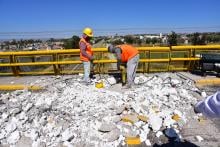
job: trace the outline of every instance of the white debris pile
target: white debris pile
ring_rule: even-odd
[[[191,108],[191,104],[197,100],[190,95],[189,90],[197,90],[191,82],[180,79],[172,74],[163,74],[163,76],[147,76],[141,75],[135,79],[136,87],[131,90],[120,92],[122,93],[110,91],[106,88],[98,89],[93,85],[86,86],[79,83],[80,80],[76,78],[57,82],[43,91],[37,93],[24,90],[0,95],[0,144],[5,144],[14,145],[18,142],[20,138],[26,137],[32,140],[32,146],[36,146],[43,143],[47,146],[60,146],[58,145],[73,146],[81,145],[88,146],[116,146],[125,144],[125,137],[140,137],[141,142],[145,142],[148,146],[151,143],[147,135],[151,132],[156,134],[157,138],[163,135],[162,130],[168,128],[175,128],[176,133],[184,125],[187,120],[187,111]],[[115,84],[114,78],[108,78],[110,84]]]

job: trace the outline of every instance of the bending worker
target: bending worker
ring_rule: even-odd
[[[139,56],[138,50],[134,47],[130,45],[123,44],[123,45],[116,46],[110,45],[108,47],[108,51],[115,54],[117,59],[117,69],[120,70],[121,70],[122,67],[121,66],[122,63],[126,63],[127,65],[127,82],[128,82],[125,88],[131,88],[133,86],[135,77],[136,75],[136,71],[138,66]]]
[[[89,42],[93,36],[93,32],[91,28],[86,28],[83,30],[83,34],[82,37],[79,42],[80,52],[80,60],[81,60],[83,64],[84,72],[83,82],[86,82],[84,83],[89,84],[91,82],[90,79],[90,74],[91,62],[93,62],[94,58],[92,50],[91,45]]]

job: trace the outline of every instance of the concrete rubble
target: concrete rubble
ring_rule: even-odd
[[[57,147],[61,145],[68,146],[76,146],[83,143],[84,146],[112,146],[125,145],[125,137],[140,137],[141,142],[149,146],[153,144],[152,140],[147,136],[151,133],[155,133],[155,137],[161,137],[165,129],[166,135],[180,135],[181,128],[189,119],[187,115],[188,111],[193,108],[190,106],[195,103],[197,99],[192,96],[192,92],[199,91],[190,80],[184,80],[180,78],[175,74],[167,73],[162,74],[146,75],[138,75],[135,79],[135,88],[128,90],[122,90],[118,92],[110,90],[112,85],[117,83],[113,77],[109,77],[108,80],[109,85],[103,88],[99,89],[95,87],[95,83],[87,86],[80,83],[80,76],[72,76],[72,78],[64,79],[60,76],[55,76],[45,79],[43,78],[31,84],[40,83],[46,84],[46,90],[35,92],[25,90],[21,90],[9,93],[0,94],[0,144],[5,145],[16,145],[21,144],[21,140],[28,137],[33,147],[41,146]],[[202,138],[196,137],[200,142]]]

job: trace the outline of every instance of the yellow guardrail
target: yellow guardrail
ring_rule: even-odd
[[[64,74],[79,73],[84,70],[81,68],[66,69],[66,65],[77,64],[81,64],[81,61],[79,59],[79,49],[70,49],[68,50],[52,50],[30,51],[8,52],[0,52],[0,75],[13,75],[17,76],[19,75],[42,74]],[[200,45],[198,46],[182,46],[160,47],[137,47],[140,53],[140,59],[139,63],[138,72],[168,71],[191,70],[193,69],[196,63],[200,58],[196,56],[203,52],[220,52],[220,45]],[[94,64],[96,65],[93,72],[100,73],[108,73],[117,69],[110,67],[110,63],[116,63],[117,61],[108,57],[107,48],[95,48],[93,49],[95,56]],[[27,71],[20,68],[24,67],[30,67],[32,66],[36,66],[35,71]],[[46,67],[44,66],[50,66],[54,68],[46,70],[45,71]],[[43,62],[42,58],[49,58]],[[28,61],[22,61],[26,59]],[[37,67],[41,67],[39,70]]]

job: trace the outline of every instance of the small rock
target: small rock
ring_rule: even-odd
[[[164,134],[160,131],[159,130],[156,134],[157,139],[158,138],[162,135]]]
[[[7,133],[4,129],[1,129],[0,132],[0,140],[6,137]]]
[[[20,139],[20,135],[19,131],[14,131],[16,132],[11,133],[9,137],[7,138],[7,142],[10,144],[14,144]]]
[[[23,111],[27,112],[28,111],[33,107],[33,104],[32,103],[28,103],[23,109]]]
[[[16,123],[12,122],[8,124],[5,128],[6,132],[9,133],[10,133],[16,130],[17,128],[17,127]]]
[[[113,123],[102,123],[98,130],[102,132],[109,132],[117,128],[116,127]]]
[[[10,114],[14,114],[15,115],[21,112],[21,109],[19,108],[15,108],[11,110],[10,113]]]
[[[75,147],[69,142],[65,141],[63,144],[63,146],[68,147]]]
[[[204,98],[208,97],[207,96],[206,92],[202,91],[204,92],[201,92],[201,96]]]
[[[116,111],[117,116],[118,115],[123,114],[121,113],[125,110],[125,106],[121,106],[117,108]]]
[[[121,119],[121,117],[117,115],[118,116],[113,116],[111,119],[112,122],[115,123],[119,122]]]
[[[176,85],[181,84],[181,81],[180,81],[176,79],[171,79],[171,85],[174,86],[178,86]]]
[[[131,93],[132,94],[128,94],[128,97],[134,99],[135,99],[135,94]]]
[[[129,122],[133,124],[139,121],[139,120],[136,114],[126,114],[128,115],[124,115],[122,118],[122,121],[127,122]]]
[[[162,118],[159,117],[161,116],[159,116],[155,114],[156,115],[149,116],[149,123],[154,132],[158,131],[161,127],[162,125]]]
[[[117,84],[116,83],[116,79],[113,77],[109,77],[111,78],[107,78],[108,83],[111,85]]]
[[[147,146],[151,146],[151,143],[149,139],[148,138],[145,142],[145,143]]]
[[[9,115],[7,113],[3,113],[2,115],[2,119],[5,120],[7,118],[8,118]]]
[[[146,141],[148,133],[144,132],[146,131],[141,130],[141,133],[139,134],[141,142],[142,142]]]
[[[113,130],[108,133],[104,134],[104,139],[108,141],[108,142],[112,142],[118,139],[120,135],[120,130],[116,128],[116,129]]]
[[[201,136],[196,136],[196,139],[200,142],[204,140]]]
[[[62,141],[71,141],[75,136],[76,138],[76,134],[72,132],[68,127],[62,134]]]
[[[39,134],[36,130],[32,129],[30,133],[30,138],[34,141],[36,141],[39,136]]]

